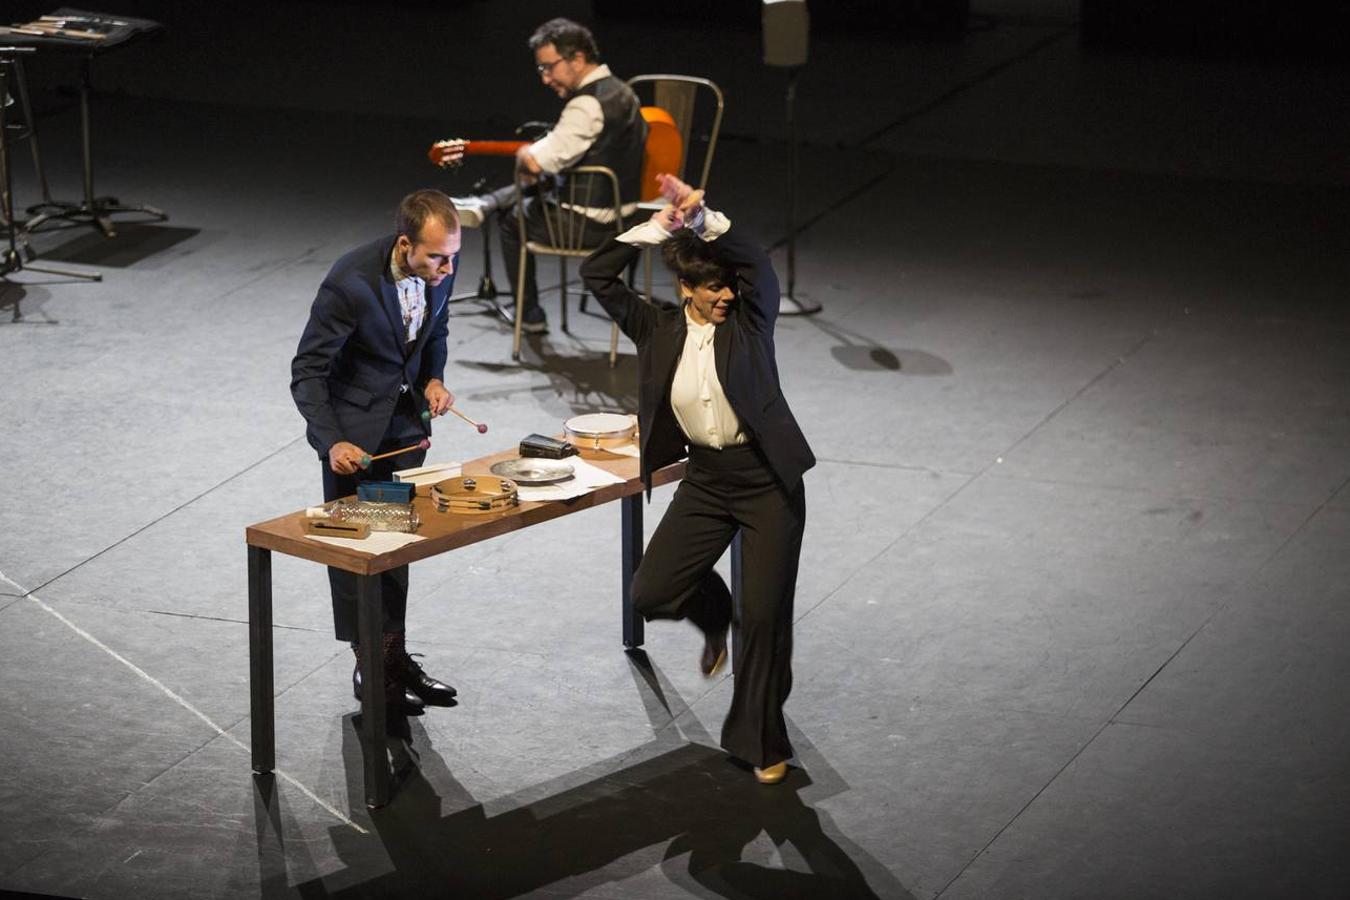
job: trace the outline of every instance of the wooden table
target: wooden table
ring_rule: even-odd
[[[267,775],[275,766],[271,554],[272,550],[351,572],[357,576],[359,663],[362,672],[361,729],[366,799],[370,808],[386,805],[392,793],[391,772],[385,748],[385,716],[380,573],[503,534],[617,500],[621,501],[621,612],[623,645],[632,648],[643,643],[643,623],[632,607],[631,582],[643,552],[642,493],[636,457],[588,461],[625,479],[624,483],[605,486],[583,496],[565,501],[527,502],[500,512],[474,515],[439,513],[429,497],[419,495],[414,502],[421,524],[416,534],[425,539],[377,556],[313,540],[303,532],[304,510],[247,526],[250,651],[250,689],[253,772]],[[487,475],[491,464],[519,456],[515,449],[463,463],[463,475]],[[672,483],[684,477],[683,461],[652,473],[653,486]]]

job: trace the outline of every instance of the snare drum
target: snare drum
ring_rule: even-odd
[[[461,514],[481,514],[494,512],[517,506],[519,502],[517,487],[511,480],[494,476],[475,476],[454,477],[435,483],[431,488],[431,497],[438,511]]]
[[[610,413],[591,413],[572,417],[565,421],[564,428],[567,440],[575,446],[582,457],[608,459],[621,455],[608,452],[609,448],[633,444],[637,429],[636,417],[630,415]]]

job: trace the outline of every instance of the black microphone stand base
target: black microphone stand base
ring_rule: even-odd
[[[779,316],[810,315],[820,312],[823,308],[820,304],[808,298],[784,294],[780,296],[779,311]]]
[[[505,294],[498,290],[491,274],[492,268],[490,242],[493,229],[490,225],[498,211],[492,211],[484,217],[481,228],[482,234],[482,259],[483,273],[475,290],[452,295],[447,301],[448,305],[466,302],[476,302],[485,306],[481,313],[493,314],[508,326],[514,326],[513,312],[506,312],[496,299]]]
[[[26,210],[33,217],[26,222],[28,232],[38,232],[46,222],[62,220],[78,225],[88,225],[98,228],[108,239],[116,236],[116,228],[111,218],[112,214],[131,213],[145,216],[144,222],[167,221],[169,215],[158,208],[145,204],[123,204],[114,197],[99,197],[92,204],[54,201],[37,204]]]

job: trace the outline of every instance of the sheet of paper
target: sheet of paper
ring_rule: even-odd
[[[636,443],[630,443],[628,444],[606,448],[610,453],[635,458],[639,457],[640,450]]]
[[[390,552],[404,546],[425,539],[415,534],[395,532],[371,531],[366,539],[355,539],[310,535],[306,535],[309,539],[374,555]]]
[[[518,493],[521,501],[546,501],[563,500],[581,496],[605,485],[623,483],[626,479],[615,475],[578,457],[569,457],[567,461],[573,468],[573,478],[556,484],[535,486],[518,485]]]
[[[393,472],[396,481],[411,483],[417,485],[431,485],[448,478],[459,476],[461,472],[461,462],[448,462],[447,463],[433,464]]]

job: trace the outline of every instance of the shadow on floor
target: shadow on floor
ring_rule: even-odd
[[[370,813],[372,834],[363,835],[343,825],[330,830],[335,851],[347,865],[346,872],[287,886],[284,831],[274,790],[255,793],[260,836],[257,856],[263,866],[261,895],[346,898],[404,896],[508,898],[543,889],[549,896],[575,896],[609,882],[640,878],[658,865],[666,878],[693,897],[762,900],[785,898],[913,898],[880,863],[840,833],[828,815],[805,802],[800,793],[814,783],[804,769],[793,769],[784,784],[763,787],[719,750],[680,738],[657,711],[670,709],[662,688],[669,685],[640,650],[629,655],[635,681],[659,734],[645,759],[631,763],[644,747],[594,767],[598,776],[555,792],[546,785],[530,789],[531,800],[492,816],[463,789],[417,727],[422,744],[390,805]],[[359,810],[363,791],[359,739],[347,720],[343,748],[351,808]],[[379,873],[353,884],[363,870]]]
[[[148,259],[198,235],[202,229],[137,223],[118,223],[116,237],[110,238],[91,228],[79,228],[80,235],[42,253],[43,260],[69,262],[101,267],[126,268],[142,263]]]
[[[595,344],[561,331],[560,327],[550,322],[551,333],[543,335],[526,335],[522,342],[522,358],[518,363],[510,358],[511,332],[502,326],[501,361],[459,360],[461,366],[492,374],[528,371],[547,376],[547,386],[536,383],[478,392],[473,395],[474,400],[505,399],[520,393],[547,393],[559,398],[574,413],[605,412],[632,413],[637,411],[637,385],[635,357],[621,350],[615,368],[609,366],[607,334],[602,351],[595,349]],[[572,313],[577,316],[590,313]]]

